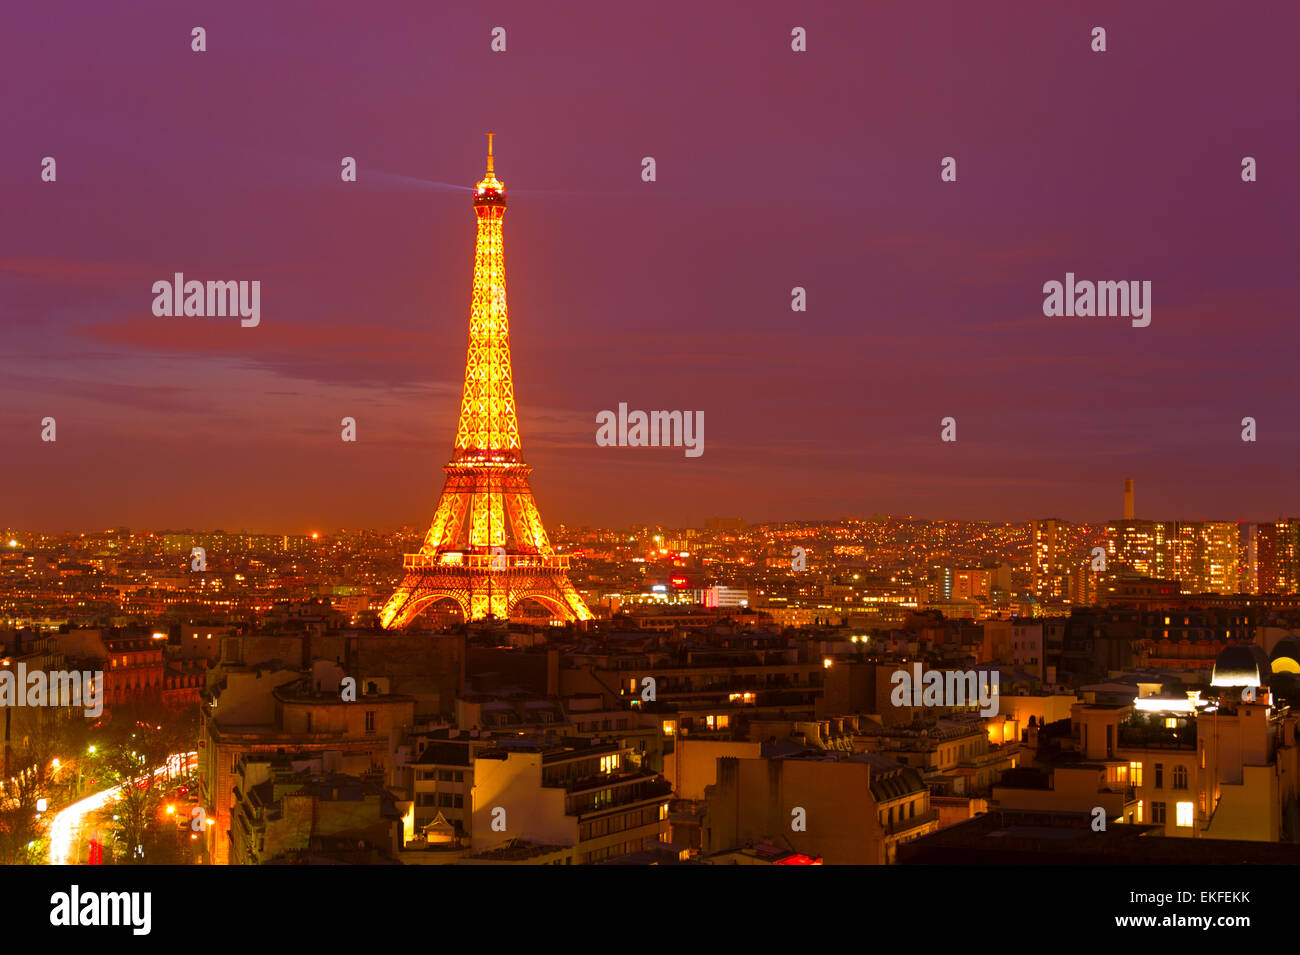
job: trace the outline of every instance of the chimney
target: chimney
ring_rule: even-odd
[[[1126,478],[1124,488],[1124,520],[1134,520],[1134,492],[1133,479]]]

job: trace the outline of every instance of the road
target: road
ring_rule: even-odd
[[[93,823],[93,815],[106,809],[116,799],[122,788],[121,784],[91,795],[65,808],[56,814],[51,824],[49,842],[49,865],[81,864],[81,837],[88,821]],[[178,773],[197,764],[197,752],[186,754],[174,754],[168,758],[167,763],[154,771],[155,777],[168,772]]]

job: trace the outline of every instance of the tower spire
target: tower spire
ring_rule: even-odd
[[[488,203],[497,202],[504,204],[505,200],[504,194],[506,186],[495,176],[494,167],[493,132],[488,132],[488,150],[485,177],[476,185],[475,194],[475,204],[482,202]]]

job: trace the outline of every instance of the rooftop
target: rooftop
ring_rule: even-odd
[[[572,847],[566,846],[548,845],[521,839],[514,839],[500,846],[475,853],[469,857],[476,860],[505,861],[519,861],[553,853]]]
[[[1162,826],[1115,824],[1100,832],[1092,831],[1089,814],[996,810],[933,833],[898,848],[898,864],[925,865],[973,864],[990,865],[1284,864],[1300,864],[1300,845],[1206,839],[1164,838]]]

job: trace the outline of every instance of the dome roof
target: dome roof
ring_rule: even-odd
[[[1271,670],[1268,659],[1262,648],[1251,642],[1238,642],[1227,645],[1219,654],[1214,665],[1211,685],[1231,687],[1257,687],[1265,685]]]
[[[1300,637],[1289,635],[1280,639],[1269,656],[1271,671],[1275,673],[1279,672],[1300,673]]]

